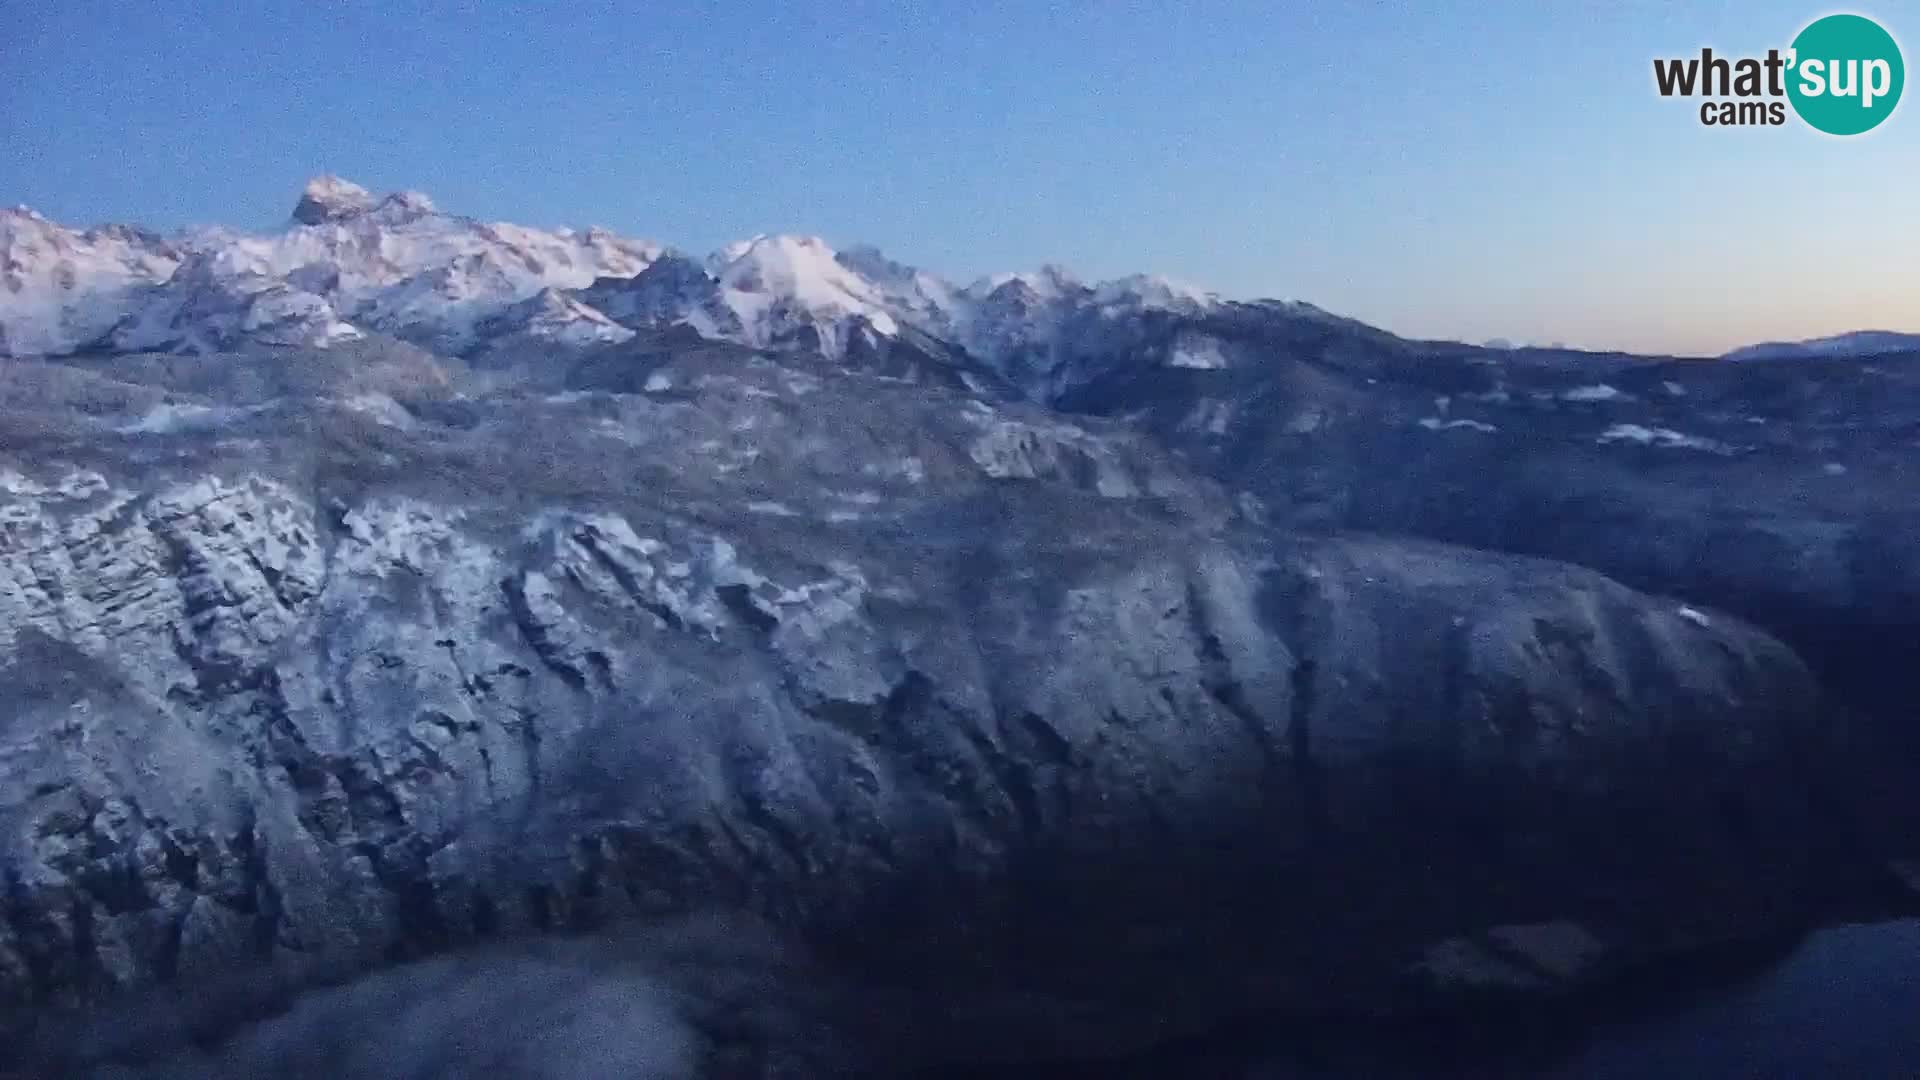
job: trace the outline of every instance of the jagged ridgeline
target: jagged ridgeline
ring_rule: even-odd
[[[1920,687],[1920,513],[1910,492],[1920,369],[1904,338],[1864,335],[1709,362],[1409,341],[1297,302],[1232,302],[1143,277],[1089,286],[1056,269],[956,286],[868,251],[765,236],[698,260],[600,230],[535,230],[442,214],[425,198],[317,180],[279,232],[68,230],[22,210],[0,213],[0,852],[0,998],[14,1046],[156,1055],[210,1023],[190,1003],[220,987],[295,983],[456,952],[306,1007],[178,1069],[248,1075],[259,1047],[309,1039],[333,1007],[371,1016],[498,970],[552,1003],[659,994],[658,1044],[604,1067],[732,1075],[782,1051],[816,1063],[860,1047],[871,1069],[1118,1051],[1255,1011],[1366,1016],[1554,996],[1704,947],[1773,937],[1899,878],[1920,832],[1920,761],[1907,704]],[[131,1040],[77,1036],[64,1012],[135,992],[184,1002]],[[753,958],[715,961],[698,917],[722,910],[774,943]],[[642,951],[497,943],[564,931],[612,932]],[[475,994],[473,1011],[421,1027],[509,1030],[497,994]],[[393,1068],[374,1039],[356,1069]]]

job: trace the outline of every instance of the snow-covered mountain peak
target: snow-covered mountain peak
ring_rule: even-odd
[[[97,342],[135,305],[138,294],[145,288],[168,279],[180,263],[182,253],[153,234],[119,225],[80,231],[66,228],[25,207],[0,212],[0,356],[68,352]]]
[[[938,337],[953,337],[963,319],[961,310],[965,302],[961,290],[943,276],[892,260],[872,245],[858,245],[837,254],[839,262],[871,283],[888,307],[907,323]]]
[[[1096,300],[1103,304],[1124,304],[1156,309],[1177,310],[1207,307],[1219,302],[1217,295],[1194,285],[1157,275],[1137,274],[1101,283],[1093,287]]]
[[[393,193],[386,196],[373,208],[372,213],[386,216],[391,219],[407,219],[420,216],[438,213],[438,208],[428,196],[418,191],[407,190]]]
[[[836,259],[849,269],[882,286],[907,284],[920,277],[929,276],[919,269],[896,261],[890,258],[876,246],[863,243],[838,251]]]
[[[549,287],[529,298],[511,306],[481,324],[478,328],[480,338],[498,345],[513,337],[578,346],[618,343],[633,338],[635,333],[596,309],[562,291]]]
[[[730,265],[745,255],[755,246],[768,238],[768,234],[759,233],[752,236],[727,244],[707,257],[704,264],[710,273],[717,275]]]
[[[1060,300],[1085,290],[1086,286],[1071,271],[1057,264],[1047,263],[1037,271],[1021,272],[1008,272],[993,274],[978,280],[966,290],[970,296],[982,299],[1005,288],[1011,294],[1029,295],[1034,298],[1045,301]]]
[[[719,304],[734,313],[747,343],[762,347],[796,339],[811,330],[823,352],[837,357],[843,350],[851,323],[860,320],[880,334],[892,336],[901,328],[880,290],[873,283],[841,262],[833,248],[818,237],[786,234],[762,235],[725,247],[707,262],[717,285]]]
[[[964,291],[966,296],[977,301],[997,296],[1000,303],[1041,304],[1090,302],[1107,308],[1184,310],[1207,307],[1220,301],[1217,295],[1198,286],[1157,275],[1137,274],[1090,284],[1058,264],[1045,264],[1038,271],[994,274],[978,280]]]
[[[623,237],[603,229],[550,231],[505,223],[489,223],[441,212],[427,195],[407,190],[377,198],[357,184],[329,176],[309,181],[291,223],[279,231],[251,233],[219,228],[190,230],[177,241],[183,250],[209,260],[202,276],[157,287],[147,302],[162,310],[139,313],[140,325],[167,329],[138,337],[156,347],[198,348],[225,335],[183,333],[181,320],[207,308],[208,275],[221,281],[224,292],[253,297],[258,279],[276,282],[310,299],[297,302],[321,327],[309,336],[328,341],[346,338],[332,319],[360,330],[388,333],[439,350],[460,352],[479,344],[480,325],[546,289],[580,289],[600,278],[628,278],[644,270],[662,251],[658,244]]]
[[[324,174],[308,180],[292,214],[292,221],[306,225],[316,225],[349,217],[372,209],[376,201],[369,190],[352,182],[330,174]]]
[[[403,220],[439,213],[436,205],[426,194],[412,190],[397,191],[378,197],[360,184],[329,174],[316,177],[308,181],[291,216],[293,225],[316,226],[346,221],[366,215],[375,215],[390,221]]]
[[[795,235],[760,235],[737,248],[737,253],[716,268],[716,276],[724,288],[753,293],[773,294],[791,298],[807,308],[848,303],[877,304],[879,298],[871,282],[844,266],[836,257],[837,253],[819,237]]]

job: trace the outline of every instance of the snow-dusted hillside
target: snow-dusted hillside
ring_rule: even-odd
[[[1722,358],[1729,360],[1803,359],[1821,357],[1869,356],[1884,353],[1912,351],[1920,348],[1920,334],[1902,333],[1886,331],[1860,331],[1794,342],[1772,342],[1743,347],[1725,354]]]
[[[101,338],[129,311],[144,288],[169,280],[183,259],[177,248],[156,235],[119,225],[81,231],[65,228],[24,207],[0,210],[0,355],[24,355],[72,352]]]

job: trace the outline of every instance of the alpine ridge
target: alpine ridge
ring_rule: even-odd
[[[528,329],[550,343],[618,342],[632,331],[687,326],[707,338],[762,348],[806,348],[834,358],[915,332],[940,339],[997,368],[1013,363],[1044,368],[1075,320],[1128,318],[1145,312],[1201,310],[1220,301],[1206,292],[1145,275],[1089,285],[1054,265],[1030,274],[997,274],[965,286],[892,261],[868,246],[838,252],[817,236],[757,235],[700,259],[598,228],[543,230],[443,213],[422,193],[407,191],[378,197],[359,185],[329,174],[309,180],[283,229],[261,233],[198,227],[167,237],[119,225],[78,232],[21,208],[0,216],[5,292],[0,294],[0,356],[65,355],[83,351],[209,353],[245,344],[322,346],[378,333],[454,355],[483,352]]]

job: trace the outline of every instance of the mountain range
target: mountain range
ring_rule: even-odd
[[[1146,275],[1087,285],[1053,265],[1034,273],[997,275],[963,286],[890,260],[870,247],[838,252],[816,237],[761,234],[700,258],[600,229],[545,231],[442,213],[425,195],[405,191],[378,198],[353,183],[329,175],[309,181],[284,229],[262,234],[200,227],[165,236],[125,225],[72,230],[22,207],[1,212],[0,356],[143,351],[210,352],[244,343],[321,346],[379,333],[443,352],[470,355],[515,334],[564,345],[618,342],[641,330],[684,325],[709,338],[759,347],[807,347],[834,357],[919,335],[941,339],[996,367],[1052,352],[1073,320],[1151,311],[1197,311],[1221,302],[1209,294]]]
[[[1920,895],[1920,501],[1920,350],[1899,336],[1865,335],[1710,360],[1410,340],[1299,302],[1230,300],[1142,276],[1089,285],[1054,267],[959,285],[865,249],[763,235],[700,258],[611,233],[487,224],[322,177],[278,231],[67,229],[26,210],[0,212],[0,1067],[42,1075],[256,1076],[326,1042],[319,1076],[450,1070],[483,1014],[497,1055],[611,990],[523,949],[501,962],[539,989],[440,1014],[430,987],[483,981],[456,950],[503,937],[731,911],[805,947],[808,972],[724,929],[648,936],[673,1076],[859,1075],[900,1076],[920,1068],[1114,1054],[1265,1010],[1315,1024],[1567,1000],[1623,977]],[[235,1035],[300,986],[453,949],[457,958]],[[162,997],[75,1037],[63,1011],[158,986]],[[338,1015],[386,1017],[403,1002],[443,1034],[410,1041]],[[580,1040],[558,1048],[554,1075],[587,1075]],[[801,1059],[747,1069],[746,1049]]]
[[[258,234],[208,226],[164,235],[126,224],[70,229],[21,206],[0,213],[0,356],[142,351],[209,352],[245,344],[322,346],[368,334],[384,334],[442,352],[470,354],[511,338],[574,345],[619,342],[640,330],[685,325],[704,337],[757,347],[812,348],[834,357],[926,336],[1042,387],[1096,325],[1152,312],[1197,313],[1230,303],[1216,294],[1147,274],[1088,284],[1053,264],[1034,272],[995,274],[964,285],[895,261],[865,245],[838,252],[818,237],[762,234],[699,257],[599,228],[543,230],[444,213],[421,192],[403,191],[380,197],[338,176],[319,176],[308,182],[284,228]],[[1770,343],[1734,351],[1728,358],[1866,354],[1913,347],[1920,336],[1869,331],[1799,343]],[[1267,306],[1310,317],[1318,310],[1295,302],[1260,301]],[[1175,364],[1212,363],[1204,347],[1168,359]]]

